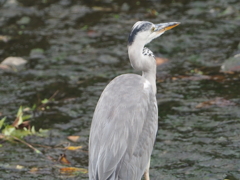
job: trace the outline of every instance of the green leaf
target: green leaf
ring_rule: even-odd
[[[0,130],[4,124],[4,122],[6,118],[7,117],[5,117],[1,119],[0,122]]]
[[[115,14],[114,17],[115,19],[119,19],[120,16],[117,14]]]
[[[18,116],[19,119],[17,125],[17,126],[23,123],[23,119],[21,115],[19,118]]]
[[[18,129],[14,131],[13,131],[11,135],[11,136],[19,138],[22,138],[28,135],[29,135],[33,134],[28,130],[26,129],[22,130]]]
[[[37,107],[35,103],[32,107],[33,112],[36,108]]]
[[[22,107],[21,105],[18,110],[17,117],[18,117],[22,116],[23,112]]]
[[[83,30],[87,30],[88,29],[88,25],[86,25],[81,28]]]
[[[20,107],[17,114],[17,118],[19,118],[17,125],[17,126],[21,124],[22,124],[23,120],[22,115],[23,117],[23,110],[21,105]]]
[[[42,129],[40,128],[38,132],[39,132],[37,135],[42,137],[47,136],[48,130],[49,129]]]
[[[46,104],[50,101],[49,100],[45,98],[45,99],[41,101],[42,104]]]
[[[29,115],[25,115],[23,116],[22,117],[23,121],[24,121],[31,118],[33,116]]]
[[[13,125],[9,125],[5,127],[2,132],[5,136],[9,136],[13,134],[12,133],[15,131],[15,127],[11,126]]]
[[[37,154],[41,154],[43,153],[39,150],[35,149],[35,151]]]
[[[31,131],[34,135],[36,132],[35,128],[36,127],[32,126]]]

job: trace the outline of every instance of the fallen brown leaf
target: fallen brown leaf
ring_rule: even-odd
[[[17,128],[18,129],[24,129],[25,128],[29,130],[31,129],[30,121],[24,121],[24,122],[20,124]]]
[[[0,69],[7,70],[12,70],[10,69],[12,68],[7,65],[0,64]]]
[[[36,167],[32,167],[34,168],[31,168],[29,172],[32,173],[36,173],[40,170]]]
[[[0,35],[0,41],[7,42],[11,39],[9,36],[6,36]]]
[[[24,166],[20,165],[16,165],[16,169],[19,170],[21,170],[25,168]]]
[[[68,136],[67,139],[73,142],[77,142],[79,140],[80,136]]]
[[[68,150],[75,151],[75,150],[82,149],[82,146],[69,146],[64,149]]]
[[[5,139],[5,136],[2,134],[0,134],[0,139]]]
[[[221,107],[235,105],[235,103],[228,100],[224,99],[220,97],[216,97],[216,98],[211,100],[200,103],[197,105],[196,104],[196,108],[208,108],[213,105],[215,105]]]
[[[60,157],[58,159],[59,162],[63,164],[67,165],[71,164],[69,160],[68,162],[68,159],[67,159],[65,154],[60,154]]]
[[[182,79],[185,80],[189,80],[196,81],[200,80],[211,79],[211,77],[206,75],[199,75],[195,76],[182,76],[172,77],[172,80]]]
[[[85,174],[88,173],[88,170],[83,168],[69,167],[63,167],[61,168],[60,169],[60,173],[65,174],[74,174],[78,172]]]
[[[151,9],[151,11],[150,9],[146,15],[146,17],[151,18],[156,18],[158,14],[158,13],[155,9]]]
[[[98,32],[93,30],[89,30],[87,33],[88,36],[94,38],[94,37],[98,37],[102,34]]]
[[[157,66],[159,66],[163,64],[164,63],[168,62],[169,60],[167,58],[155,57],[156,62]]]

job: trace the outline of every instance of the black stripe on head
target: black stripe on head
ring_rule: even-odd
[[[145,21],[141,21],[139,22],[138,22],[134,25],[130,34],[129,33],[128,41],[128,45],[131,45],[133,42],[137,34],[142,31],[148,30],[152,25],[152,23]]]

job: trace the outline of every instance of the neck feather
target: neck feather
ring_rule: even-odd
[[[139,44],[133,43],[132,45],[128,46],[128,53],[129,57],[132,67],[136,70],[142,71],[142,76],[148,80],[152,86],[153,90],[153,91],[156,95],[156,62],[154,57],[150,54],[144,55],[143,53],[144,45],[140,46]]]

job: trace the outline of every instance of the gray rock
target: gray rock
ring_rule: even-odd
[[[239,54],[235,55],[235,56],[228,59],[222,64],[221,69],[222,72],[240,72],[240,54]]]
[[[20,57],[9,57],[5,59],[1,62],[1,65],[13,66],[16,67],[21,66],[27,63],[27,60],[24,59]]]
[[[23,17],[19,20],[18,19],[17,24],[22,25],[24,25],[29,24],[31,19],[30,18],[30,17],[25,16]]]
[[[35,48],[37,49],[32,49],[30,53],[30,59],[40,59],[45,58],[44,54],[44,50],[40,48]]]

